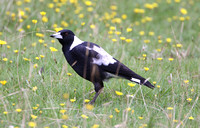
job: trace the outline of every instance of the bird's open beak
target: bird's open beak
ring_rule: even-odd
[[[63,38],[60,32],[50,35],[50,37],[58,39],[63,39]]]

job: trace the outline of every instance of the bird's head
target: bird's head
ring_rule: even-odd
[[[58,39],[61,44],[64,45],[67,43],[67,44],[71,44],[73,42],[75,34],[70,30],[64,29],[60,31],[54,34],[53,34],[49,36],[57,39]]]

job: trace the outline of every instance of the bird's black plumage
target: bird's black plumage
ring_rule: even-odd
[[[139,84],[142,84],[150,88],[154,88],[154,86],[147,80],[134,72],[127,67],[116,59],[114,58],[110,55],[98,45],[90,42],[82,41],[78,38],[75,35],[71,30],[68,30],[64,29],[55,34],[54,34],[49,37],[57,38],[61,44],[62,46],[62,50],[67,61],[74,70],[82,77],[92,82],[93,83],[95,88],[96,94],[91,103],[94,103],[104,86],[103,81],[113,77],[118,76]]]

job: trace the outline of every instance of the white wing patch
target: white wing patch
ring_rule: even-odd
[[[98,65],[102,65],[102,64],[106,66],[108,66],[110,64],[114,64],[116,61],[112,56],[107,53],[104,49],[100,47],[95,46],[92,48],[86,47],[87,49],[96,51],[98,54],[99,58],[97,59],[98,58],[93,58],[93,63],[97,64]]]
[[[70,50],[71,50],[78,45],[84,42],[85,41],[80,40],[78,37],[74,36],[74,40],[71,46],[70,45]]]
[[[135,78],[131,78],[131,81],[135,82],[140,84],[140,80]]]

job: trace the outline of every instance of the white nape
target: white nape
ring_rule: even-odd
[[[115,59],[102,48],[100,47],[95,46],[92,48],[86,47],[87,49],[96,51],[98,53],[97,57],[98,55],[98,58],[93,58],[93,63],[97,64],[98,65],[102,65],[102,64],[106,66],[110,65],[108,64],[113,64],[118,61],[115,60]]]
[[[74,36],[74,40],[71,46],[70,45],[70,50],[71,50],[78,45],[83,43],[85,41],[80,40],[78,37]]]

